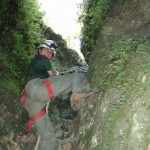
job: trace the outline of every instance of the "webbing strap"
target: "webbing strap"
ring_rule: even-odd
[[[43,79],[43,81],[42,81],[45,85],[48,92],[49,98],[52,100],[54,98],[54,94],[49,80],[47,79]]]
[[[46,107],[44,107],[41,111],[30,118],[27,123],[25,127],[25,130],[28,131],[33,123],[33,121],[43,116],[46,112]],[[54,94],[49,80],[47,79],[43,79],[43,81],[42,81],[46,88],[48,92],[49,98],[52,100],[54,98]],[[21,93],[20,103],[23,105],[25,102],[25,98],[26,92],[25,88],[24,88]]]
[[[25,103],[25,96],[26,92],[25,88],[24,88],[21,93],[20,102],[22,105]]]
[[[25,127],[25,130],[28,131],[32,125],[34,120],[35,120],[43,116],[46,112],[46,107],[42,108],[42,110],[30,118],[27,123]]]
[[[47,79],[43,79],[43,81],[42,81],[45,85],[48,92],[49,98],[52,100],[54,98],[54,94],[49,80]],[[23,106],[25,102],[25,96],[26,92],[25,88],[24,88],[21,93],[20,102]]]

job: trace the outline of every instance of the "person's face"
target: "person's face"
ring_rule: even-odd
[[[52,50],[49,48],[47,48],[46,51],[46,56],[49,58],[47,59],[51,59],[53,56]]]

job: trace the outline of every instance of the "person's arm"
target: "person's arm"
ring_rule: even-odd
[[[47,71],[50,77],[51,76],[59,75],[59,72],[54,70],[49,70],[51,71]]]

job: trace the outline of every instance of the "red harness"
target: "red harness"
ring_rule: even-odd
[[[46,112],[46,107],[47,106],[43,107],[41,111],[31,117],[28,121],[25,127],[25,129],[27,132],[30,128],[34,120],[35,120],[43,116]],[[54,94],[49,80],[47,79],[43,79],[43,81],[42,81],[46,88],[48,92],[49,98],[52,100],[54,98]],[[23,106],[25,102],[25,98],[26,92],[25,88],[24,88],[21,93],[20,102]]]

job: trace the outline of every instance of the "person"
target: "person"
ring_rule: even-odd
[[[26,81],[27,83],[22,93],[21,102],[25,108],[28,112],[30,118],[28,122],[27,121],[26,129],[28,130],[32,124],[32,122],[35,126],[37,130],[37,132],[40,136],[41,137],[41,141],[39,146],[39,150],[58,150],[58,140],[55,134],[54,128],[46,112],[46,106],[48,102],[49,101],[55,99],[53,98],[60,95],[63,93],[72,92],[70,100],[71,105],[74,110],[77,108],[73,107],[80,99],[80,101],[84,101],[84,97],[89,95],[91,91],[91,89],[88,81],[86,77],[85,73],[82,73],[76,72],[64,75],[60,75],[58,71],[55,71],[52,67],[50,60],[54,57],[56,56],[56,51],[57,45],[55,41],[51,40],[46,40],[41,44],[39,45],[38,50],[38,54],[36,54],[29,65],[26,77]]]

